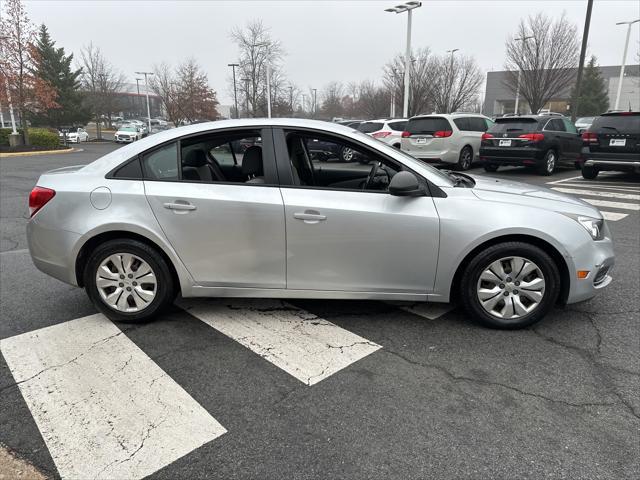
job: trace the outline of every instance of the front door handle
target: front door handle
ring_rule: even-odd
[[[170,202],[163,204],[164,208],[178,212],[185,212],[195,210],[197,209],[197,207],[187,202],[182,201],[177,201],[172,203]]]
[[[306,223],[312,224],[317,223],[321,221],[325,221],[327,217],[314,210],[307,210],[303,213],[294,213],[294,218],[297,219],[302,220]]]

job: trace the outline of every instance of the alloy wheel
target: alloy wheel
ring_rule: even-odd
[[[116,253],[109,256],[102,261],[96,271],[96,286],[100,296],[106,305],[117,311],[131,313],[140,312],[149,306],[156,296],[158,284],[155,272],[148,263],[136,255],[129,253]]]
[[[354,152],[351,148],[345,147],[342,152],[342,157],[343,161],[347,162],[351,162],[353,160],[354,156]]]
[[[545,279],[540,267],[530,260],[519,256],[512,256],[499,259],[490,264],[481,274],[477,284],[477,297],[483,309],[492,316],[501,319],[518,319],[530,313],[538,307],[544,298],[545,290]]]
[[[547,172],[551,173],[554,171],[555,167],[555,155],[552,151],[547,154],[546,163]]]
[[[462,170],[468,170],[471,165],[472,158],[472,154],[468,148],[466,148],[462,151],[459,165]]]

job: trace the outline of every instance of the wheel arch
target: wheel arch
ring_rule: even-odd
[[[481,251],[489,247],[500,243],[509,242],[521,242],[530,244],[536,246],[541,249],[550,256],[558,268],[561,280],[561,288],[557,303],[562,305],[566,304],[568,298],[570,287],[570,283],[569,268],[562,254],[555,246],[543,239],[531,235],[523,234],[509,234],[492,238],[485,241],[474,247],[463,259],[458,266],[452,280],[449,293],[449,297],[452,302],[458,299],[460,283],[463,274],[467,266],[474,257]]]
[[[99,245],[107,241],[121,239],[126,239],[135,240],[145,244],[157,251],[165,261],[171,273],[175,287],[182,285],[181,279],[174,263],[167,253],[157,243],[141,234],[125,230],[112,230],[95,234],[86,240],[79,250],[75,260],[75,271],[76,281],[79,287],[84,287],[84,270],[89,257],[92,251]]]

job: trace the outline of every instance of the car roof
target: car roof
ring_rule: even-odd
[[[430,114],[421,114],[413,116],[409,120],[421,118],[428,118],[432,117],[445,118],[451,118],[463,116],[470,117],[489,118],[484,115],[479,113],[473,113],[455,112],[450,114],[440,114],[436,113]]]

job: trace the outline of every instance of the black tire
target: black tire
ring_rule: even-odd
[[[498,170],[499,166],[495,164],[489,163],[485,163],[484,166],[484,170],[487,172],[495,172]]]
[[[537,167],[538,174],[545,176],[549,176],[553,174],[557,165],[558,160],[556,151],[550,148],[545,154],[543,159],[541,163]]]
[[[590,166],[583,166],[581,170],[582,175],[584,179],[592,180],[597,178],[599,171],[597,168]]]
[[[504,242],[482,250],[470,261],[463,273],[460,284],[459,296],[465,309],[469,312],[478,323],[491,328],[504,329],[518,329],[526,327],[540,321],[555,305],[561,286],[560,274],[554,260],[545,252],[536,246],[522,242]],[[510,256],[519,256],[535,263],[541,271],[545,281],[545,288],[542,298],[538,304],[531,312],[514,319],[502,319],[487,312],[480,302],[477,292],[480,275],[495,261]]]
[[[461,151],[459,155],[459,159],[456,165],[456,170],[460,171],[464,171],[469,170],[473,162],[473,151],[471,147],[465,146]]]
[[[88,295],[98,310],[111,320],[125,322],[141,322],[149,320],[161,313],[174,300],[176,293],[176,287],[170,269],[163,257],[155,249],[144,243],[130,239],[118,239],[108,241],[100,245],[90,254],[84,270],[84,284]],[[156,278],[156,291],[155,296],[148,306],[137,312],[130,313],[117,310],[109,306],[102,298],[96,285],[96,272],[101,263],[108,257],[117,253],[128,253],[136,256],[143,260],[151,267]]]

